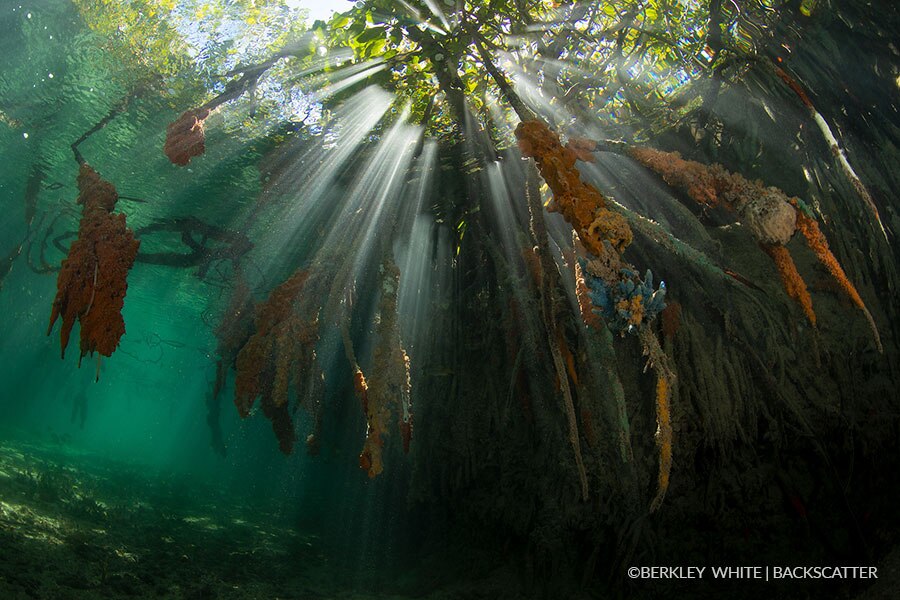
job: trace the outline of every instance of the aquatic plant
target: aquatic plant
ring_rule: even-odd
[[[71,331],[76,321],[80,322],[80,352],[79,365],[84,356],[95,352],[103,356],[111,356],[125,332],[125,324],[121,313],[127,288],[126,277],[134,262],[140,245],[126,225],[124,215],[111,213],[119,197],[115,188],[86,163],[81,163],[78,179],[79,196],[77,201],[82,207],[82,216],[79,226],[78,238],[71,245],[57,278],[57,293],[53,303],[47,334],[51,332],[57,319],[61,317],[60,341],[63,358],[68,344]]]
[[[897,311],[888,292],[898,289],[895,255],[848,185],[814,124],[762,64],[780,52],[829,121],[890,226],[896,188],[892,98],[896,90],[887,49],[866,63],[808,51],[827,28],[848,27],[867,52],[892,40],[889,27],[872,34],[844,16],[867,9],[831,3],[828,16],[793,34],[795,4],[724,2],[663,4],[518,0],[448,2],[361,0],[346,14],[312,25],[297,55],[278,64],[230,106],[200,111],[208,97],[241,80],[247,64],[281,52],[278,45],[245,52],[257,33],[236,20],[240,39],[194,43],[178,81],[143,62],[139,77],[151,82],[99,148],[119,190],[148,199],[127,216],[148,264],[141,301],[171,301],[178,310],[128,310],[128,332],[144,335],[121,346],[122,378],[164,380],[177,371],[215,379],[206,417],[219,452],[228,442],[232,467],[260,457],[256,436],[222,436],[219,399],[230,395],[229,370],[239,371],[240,407],[290,449],[307,434],[311,453],[322,443],[325,465],[291,458],[258,479],[267,482],[280,470],[303,479],[301,519],[316,518],[321,482],[351,505],[365,487],[367,511],[351,510],[360,524],[401,521],[405,494],[459,532],[483,523],[521,549],[523,580],[558,582],[575,570],[585,584],[559,596],[604,596],[590,582],[641,556],[697,545],[679,522],[710,523],[751,549],[770,544],[767,527],[789,532],[771,476],[789,480],[785,497],[816,500],[812,517],[837,498],[835,546],[865,546],[872,524],[859,478],[892,431],[870,414],[894,398]],[[38,147],[48,180],[15,167],[29,198],[60,175],[52,134],[105,109],[98,105],[130,86],[94,65],[75,75],[89,50],[137,39],[153,15],[145,9],[139,22],[80,38],[62,72],[15,97],[13,76],[3,90],[3,109],[25,122],[3,141]],[[612,148],[581,136],[607,136],[651,146],[685,148],[746,178],[644,148],[669,186],[686,188],[701,205],[685,207],[629,160],[596,152]],[[67,204],[44,192],[24,213],[41,235],[40,264],[73,241]],[[826,286],[878,320],[887,357],[877,356],[855,316],[827,327],[839,305],[809,295]],[[240,1],[166,9],[189,20],[195,8],[237,12],[277,3]],[[810,198],[820,222],[804,223],[800,210],[768,183]],[[298,410],[319,401],[334,424],[321,431]],[[361,356],[336,360],[336,325]],[[202,311],[204,330],[160,348],[165,329],[195,332]],[[262,312],[284,302],[284,318],[266,334]],[[34,42],[49,16],[36,12],[23,38]],[[16,301],[23,279],[16,268],[1,299]],[[173,38],[203,36],[200,22],[168,30]],[[17,62],[31,79],[43,52]],[[58,107],[64,117],[30,117],[31,109]],[[394,467],[401,448],[413,450],[402,470]],[[227,569],[250,550],[213,562]],[[201,528],[229,536],[212,517]],[[201,380],[175,393],[201,395]],[[852,85],[834,85],[840,73],[853,72]],[[800,230],[824,268],[799,244]],[[300,265],[310,272],[304,283],[292,282]],[[105,2],[77,0],[103,14]],[[140,7],[170,6],[158,0],[137,0]],[[402,287],[386,265],[400,264]],[[148,161],[143,139],[158,141]],[[146,577],[157,593],[171,586]],[[368,531],[389,548],[381,528]],[[167,46],[133,43],[136,51]],[[754,485],[767,506],[755,506]],[[523,149],[513,132],[521,121]],[[735,479],[726,467],[750,473]]]
[[[435,232],[451,232],[450,268],[438,263],[443,241],[434,232],[431,270],[453,269],[431,349],[456,345],[437,361],[436,377],[452,377],[453,384],[437,391],[428,373],[423,395],[447,396],[469,408],[498,390],[477,390],[480,380],[506,380],[541,440],[563,431],[559,444],[569,457],[564,477],[578,483],[583,501],[605,481],[604,431],[612,431],[622,464],[635,465],[629,420],[638,386],[647,392],[629,348],[639,342],[657,365],[666,362],[649,341],[660,313],[671,372],[656,371],[658,491],[650,506],[659,507],[672,469],[671,401],[675,396],[674,365],[705,368],[714,341],[766,336],[766,361],[786,360],[773,351],[775,303],[744,323],[728,312],[757,285],[718,263],[715,245],[693,246],[708,241],[701,223],[685,224],[618,198],[628,185],[599,183],[579,161],[596,162],[595,151],[610,148],[580,135],[611,130],[630,140],[646,140],[677,123],[689,123],[693,136],[714,145],[730,128],[703,127],[721,90],[737,85],[753,63],[755,49],[740,45],[742,27],[757,17],[763,24],[777,17],[753,5],[736,14],[719,2],[688,7],[674,20],[650,4],[623,9],[594,3],[468,2],[449,9],[434,3],[364,0],[327,23],[316,23],[298,44],[279,42],[245,56],[196,60],[205,88],[184,99],[166,86],[162,95],[176,106],[163,149],[171,163],[185,165],[205,151],[205,125],[212,112],[246,94],[245,104],[223,114],[244,129],[241,145],[222,139],[240,157],[226,167],[242,177],[268,147],[281,148],[275,183],[263,179],[264,197],[228,240],[191,216],[151,220],[138,234],[180,235],[189,252],[148,252],[146,261],[208,272],[212,255],[238,263],[253,243],[292,240],[278,269],[293,274],[259,306],[255,325],[228,308],[220,330],[214,399],[232,365],[239,371],[238,410],[246,416],[261,396],[264,413],[293,409],[310,387],[294,377],[322,382],[318,369],[307,370],[318,339],[331,324],[341,326],[355,391],[366,418],[366,439],[360,461],[367,474],[381,470],[393,409],[399,405],[401,439],[408,448],[411,431],[408,348],[419,350],[422,339],[403,347],[392,319],[397,307],[378,306],[376,324],[340,301],[362,286],[361,296],[390,303],[391,268],[383,267],[375,285],[372,239],[397,252],[409,242],[399,231],[407,216],[405,186],[425,173],[452,172],[433,195],[426,185],[409,213],[434,219]],[[775,262],[789,294],[815,323],[810,296],[785,245],[803,224],[785,194],[726,171],[646,148],[632,148],[673,187],[681,187],[705,207],[731,209]],[[255,118],[258,105],[283,92],[303,96],[319,117],[311,126],[286,109],[279,119]],[[808,227],[810,245],[875,328],[870,314],[823,241]],[[480,414],[465,444],[480,449],[499,417]],[[371,89],[358,94],[359,86],[375,84],[394,92],[393,108],[370,109]],[[690,401],[723,393],[726,384],[688,381]],[[672,285],[672,293],[685,300],[684,314],[666,308],[665,285],[655,286],[650,268]],[[291,420],[269,414],[283,449],[293,444]],[[726,362],[744,392],[755,375],[730,354]],[[708,310],[722,329],[701,340],[696,313]],[[527,191],[528,215],[522,209],[521,184],[541,175],[550,193]],[[485,217],[486,206],[505,191],[513,208],[499,217]],[[469,346],[491,350],[501,337],[507,357],[483,361]],[[358,362],[352,349],[352,335],[377,340]],[[577,236],[574,244],[554,217],[544,222],[543,199],[549,211],[559,212]],[[135,49],[151,48],[132,30],[120,34]],[[554,397],[552,419],[540,414],[540,397]],[[407,143],[416,143],[412,167],[399,159]],[[298,281],[297,264],[312,265],[310,279]],[[227,252],[214,253],[207,240],[231,245]],[[454,480],[456,485],[478,469],[467,465]],[[466,330],[475,319],[484,319],[484,332]],[[281,237],[264,226],[266,217],[279,226]],[[234,279],[235,296],[244,295],[243,283]],[[395,137],[389,132],[405,128],[410,134]],[[681,239],[679,229],[701,235]]]

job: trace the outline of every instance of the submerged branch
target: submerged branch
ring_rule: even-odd
[[[104,128],[114,119],[119,115],[127,110],[132,98],[140,88],[138,88],[130,94],[126,95],[115,105],[110,110],[105,116],[92,127],[83,134],[74,142],[70,146],[79,165],[85,165],[86,161],[81,153],[79,149],[80,144],[87,140],[90,136]]]
[[[796,95],[809,112],[813,120],[828,144],[832,154],[839,165],[842,172],[874,218],[885,240],[889,241],[887,230],[882,220],[878,209],[868,190],[854,170],[848,159],[845,151],[836,137],[828,123],[817,109],[802,86],[792,77],[775,63],[769,62],[767,63],[774,72]]]
[[[485,47],[483,38],[477,33],[473,33],[473,39],[485,68],[497,85],[504,97],[514,110],[521,121],[531,121],[537,118],[536,114],[528,107],[525,104],[512,87],[508,80],[499,70],[490,58],[490,54]]]
[[[542,314],[547,336],[547,341],[562,395],[569,432],[569,440],[573,448],[581,489],[582,500],[587,501],[589,497],[589,489],[586,471],[582,455],[578,425],[567,369],[559,347],[564,341],[564,334],[556,318],[559,301],[555,294],[558,272],[548,245],[548,236],[543,219],[543,209],[541,205],[537,167],[530,160],[527,172],[526,193],[531,220],[532,234],[537,243],[536,252],[540,260],[541,279],[538,283],[540,292]]]

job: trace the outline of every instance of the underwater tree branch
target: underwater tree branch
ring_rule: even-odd
[[[645,325],[640,328],[639,337],[643,347],[643,352],[648,358],[648,364],[654,371],[657,377],[656,394],[656,404],[657,426],[656,438],[660,451],[658,470],[657,492],[651,503],[649,512],[656,512],[662,504],[669,486],[673,448],[673,432],[671,420],[671,399],[675,381],[675,373],[666,354],[662,349],[656,335],[649,326]]]
[[[514,90],[508,80],[499,70],[490,58],[490,56],[484,45],[484,41],[481,35],[477,31],[472,31],[473,39],[482,61],[483,65],[497,85],[504,97],[514,110],[521,121],[531,121],[537,118],[535,113],[529,108],[525,104]]]
[[[181,166],[187,165],[193,157],[205,154],[205,138],[204,123],[211,113],[220,106],[241,96],[249,90],[255,89],[260,79],[265,73],[282,59],[291,56],[295,56],[294,52],[284,49],[262,62],[233,70],[225,76],[230,76],[240,73],[241,77],[226,83],[224,91],[197,107],[186,111],[175,120],[168,125],[164,147],[164,152],[172,163]]]
[[[80,144],[87,140],[90,136],[106,127],[109,123],[119,115],[127,110],[133,95],[137,92],[137,88],[135,91],[125,96],[116,104],[111,109],[102,119],[84,133],[74,142],[70,146],[79,165],[84,165],[86,162],[79,149]]]
[[[555,293],[558,276],[557,266],[550,253],[546,228],[543,219],[543,210],[540,196],[538,172],[533,160],[529,160],[529,164],[526,170],[526,195],[531,220],[532,234],[537,244],[534,250],[539,258],[541,276],[538,284],[540,292],[542,314],[547,336],[547,343],[550,351],[562,396],[569,432],[569,440],[573,448],[581,489],[582,500],[587,501],[589,497],[589,489],[586,471],[582,455],[578,424],[567,369],[559,347],[565,344],[564,334],[557,320],[558,300]]]
[[[6,276],[11,272],[13,263],[17,257],[21,254],[22,250],[30,240],[32,233],[30,227],[23,240],[10,251],[0,262],[0,290],[2,290],[3,282]]]
[[[878,209],[867,188],[856,173],[849,161],[845,151],[836,137],[828,123],[817,109],[801,85],[783,69],[773,62],[765,62],[772,70],[795,94],[807,110],[828,144],[832,155],[838,163],[842,172],[874,218],[885,240],[889,241],[887,230],[882,220]]]

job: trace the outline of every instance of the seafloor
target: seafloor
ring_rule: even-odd
[[[339,551],[320,535],[302,533],[281,514],[235,499],[233,494],[185,474],[169,475],[71,448],[66,438],[47,433],[44,443],[5,440],[0,446],[0,599],[170,598],[175,599],[385,599],[428,598],[436,600],[516,597],[509,584],[517,577],[509,568],[488,569],[474,549],[468,563],[456,553],[452,567],[441,554],[424,555],[403,574],[361,570],[359,565],[343,561]],[[878,577],[856,600],[894,599],[900,586],[900,550],[894,550],[878,564]],[[715,587],[704,586],[701,597],[718,597]],[[648,597],[666,596],[658,587]]]
[[[31,598],[183,598],[187,599],[304,598],[399,598],[424,597],[421,583],[393,577],[388,581],[360,572],[332,557],[318,536],[300,534],[280,515],[268,513],[265,508],[238,503],[226,493],[186,475],[167,476],[99,456],[75,451],[61,438],[50,439],[44,444],[5,442],[0,447],[0,598],[7,600]]]

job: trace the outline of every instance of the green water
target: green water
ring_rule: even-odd
[[[371,482],[358,470],[355,446],[365,428],[363,416],[348,411],[346,429],[314,460],[303,451],[286,458],[272,442],[269,423],[262,418],[239,420],[228,399],[223,400],[221,423],[227,454],[223,459],[211,446],[205,404],[215,376],[213,331],[228,294],[220,277],[198,278],[196,268],[179,269],[138,262],[130,273],[124,316],[128,329],[113,359],[103,361],[95,383],[96,361],[89,358],[77,369],[77,330],[65,360],[60,360],[58,330],[45,337],[56,277],[29,269],[28,262],[58,266],[64,256],[52,238],[77,229],[76,168],[69,145],[102,118],[125,92],[120,81],[134,82],[134,74],[103,58],[103,38],[87,29],[74,5],[67,2],[3,3],[0,12],[4,65],[0,79],[3,115],[18,115],[0,126],[0,186],[5,214],[0,229],[4,253],[24,239],[27,175],[37,168],[41,173],[29,243],[1,284],[0,309],[3,314],[2,423],[3,455],[0,479],[3,529],[0,593],[3,598],[121,597],[351,597],[355,590],[370,590],[380,596],[403,591],[401,578],[414,561],[410,553],[425,533],[413,533],[399,473]],[[207,137],[212,159],[183,171],[170,164],[161,151],[167,123],[174,117],[166,101],[152,97],[135,101],[126,113],[80,147],[84,154],[123,194],[143,201],[119,200],[133,230],[159,219],[190,215],[226,227],[260,193],[255,150],[220,128]],[[187,251],[171,233],[142,241],[143,252]],[[74,237],[60,241],[64,249]]]

